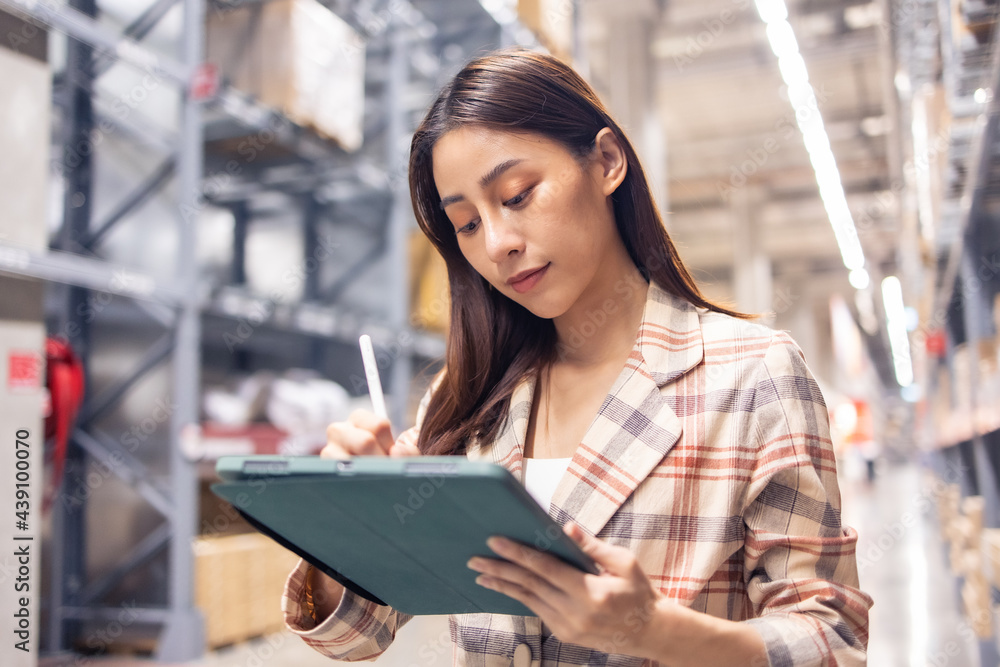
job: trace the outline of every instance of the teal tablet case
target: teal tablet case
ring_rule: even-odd
[[[499,534],[549,552],[584,571],[597,573],[596,566],[548,515],[506,469],[493,463],[471,461],[459,456],[398,458],[358,457],[343,461],[313,457],[252,456],[219,458],[216,469],[221,481],[211,489],[230,503],[257,528],[361,596],[409,614],[422,615],[484,612],[519,615],[534,615],[520,602],[475,584],[476,573],[465,565],[472,555],[498,557],[485,544],[487,538]]]

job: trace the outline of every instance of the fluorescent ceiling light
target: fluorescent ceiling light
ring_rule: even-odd
[[[887,328],[892,354],[894,370],[898,384],[902,387],[906,387],[912,384],[914,379],[910,353],[909,342],[906,327],[906,317],[900,280],[894,276],[888,276],[881,282],[883,301],[886,314]]]
[[[771,49],[778,58],[779,70],[787,89],[790,102],[814,171],[820,195],[835,235],[844,265],[852,272],[851,284],[856,287],[860,284],[868,285],[868,276],[864,270],[865,260],[864,254],[842,184],[841,178],[819,110],[814,90],[810,84],[806,65],[799,51],[794,31],[787,20],[788,12],[783,0],[756,0],[756,7],[761,18],[766,24],[766,32]]]
[[[867,271],[863,269],[856,269],[849,272],[848,278],[851,285],[858,290],[864,290],[870,285],[870,277]]]
[[[761,18],[764,22],[769,24],[776,21],[781,21],[787,19],[788,15],[784,0],[756,0],[756,7]]]
[[[768,23],[766,29],[767,35],[772,51],[776,57],[781,58],[791,55],[799,55],[799,50],[796,38],[794,32],[789,23],[785,20],[781,20]]]
[[[796,51],[795,53],[786,55],[779,58],[778,62],[782,77],[787,86],[792,87],[803,87],[808,85],[809,78],[805,63],[800,54]]]

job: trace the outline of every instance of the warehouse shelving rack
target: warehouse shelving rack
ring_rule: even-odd
[[[372,232],[381,238],[363,259],[387,253],[392,274],[385,278],[391,300],[387,315],[373,315],[338,307],[336,297],[357,273],[352,265],[323,292],[314,273],[305,281],[303,301],[270,306],[259,326],[322,340],[354,342],[363,330],[379,342],[397,345],[387,385],[393,396],[406,397],[414,358],[435,358],[444,351],[441,339],[410,328],[407,298],[407,242],[412,223],[405,179],[405,144],[421,105],[414,103],[414,87],[429,95],[461,60],[487,47],[530,41],[514,22],[498,25],[477,1],[467,0],[443,8],[427,0],[327,0],[323,2],[377,45],[374,70],[382,70],[377,108],[385,112],[366,117],[365,146],[358,155],[348,155],[282,115],[225,86],[203,96],[206,0],[154,0],[125,30],[115,31],[97,19],[97,0],[0,0],[0,7],[68,37],[66,73],[53,101],[64,109],[64,146],[86,145],[97,122],[107,123],[121,135],[164,156],[156,168],[102,219],[96,220],[91,209],[93,169],[92,154],[74,155],[76,167],[66,172],[63,224],[48,253],[35,253],[0,243],[0,272],[32,277],[66,287],[66,299],[58,319],[61,332],[72,331],[74,347],[86,363],[90,345],[89,320],[80,313],[91,292],[124,296],[160,328],[161,335],[127,374],[88,396],[73,434],[62,496],[85,500],[87,460],[99,462],[127,483],[164,520],[124,553],[118,564],[95,580],[87,581],[85,502],[54,503],[51,578],[45,608],[47,652],[71,649],[84,622],[115,623],[122,610],[103,601],[125,577],[167,550],[168,562],[166,605],[128,609],[131,621],[158,627],[157,659],[173,662],[196,658],[204,650],[204,625],[194,604],[192,540],[197,534],[198,481],[196,468],[203,319],[205,314],[238,320],[268,304],[244,287],[246,229],[253,222],[249,200],[262,189],[299,195],[307,252],[315,238],[316,221],[324,216],[324,189],[347,182],[384,205],[385,224]],[[137,457],[96,426],[147,373],[169,362],[173,411],[169,419],[169,475],[159,478]],[[132,267],[105,260],[98,249],[103,238],[173,180],[176,197],[178,243],[172,281],[162,281]],[[93,82],[115,61],[125,62],[177,87],[180,92],[179,126],[174,132],[131,117],[119,118],[103,113]],[[206,192],[205,140],[267,127],[292,158],[279,168],[259,170]],[[193,215],[205,205],[229,207],[234,217],[234,251],[229,283],[209,291],[197,278]],[[178,57],[163,56],[142,43],[166,15],[180,7],[182,34]],[[392,418],[403,423],[404,400],[397,400]],[[238,0],[219,1],[226,10],[245,3]],[[445,62],[437,55],[448,48],[453,56]]]
[[[1000,409],[1000,396],[979,395],[979,372],[975,351],[980,339],[998,333],[992,329],[990,296],[1000,291],[1000,274],[980,272],[982,257],[1000,250],[1000,69],[1000,34],[997,2],[962,2],[956,15],[953,3],[926,0],[913,3],[894,2],[895,15],[904,17],[898,37],[898,60],[906,65],[913,89],[925,83],[941,84],[951,120],[939,217],[934,222],[934,238],[925,250],[930,259],[927,278],[924,282],[925,317],[915,341],[922,344],[926,338],[943,334],[945,342],[944,356],[926,349],[925,404],[943,403],[949,415],[948,424],[935,424],[929,419],[923,445],[932,450],[931,464],[941,477],[960,486],[962,496],[983,496],[983,526],[1000,527],[1000,431],[973,418],[991,404]],[[1000,663],[997,642],[980,640],[979,649],[982,665]],[[954,372],[957,347],[966,345],[969,373],[964,377]],[[955,419],[957,392],[969,397],[961,417]],[[948,371],[949,386],[939,386],[936,379],[944,364]],[[975,36],[964,27],[974,26]],[[964,25],[954,25],[956,16]]]

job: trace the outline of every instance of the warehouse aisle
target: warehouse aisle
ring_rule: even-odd
[[[958,586],[948,568],[946,551],[937,518],[936,505],[928,479],[918,464],[885,465],[872,486],[862,479],[842,479],[844,523],[859,531],[858,560],[862,588],[874,598],[875,604],[871,611],[871,634],[869,648],[869,665],[881,667],[904,667],[946,664],[950,667],[980,667],[978,645],[970,628],[961,618]]]

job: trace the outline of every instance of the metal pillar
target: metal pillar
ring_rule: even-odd
[[[170,445],[171,495],[174,501],[169,558],[168,614],[157,646],[157,658],[164,662],[177,662],[195,659],[203,653],[205,643],[203,618],[194,603],[194,582],[192,542],[197,533],[198,481],[196,468],[184,451],[185,439],[191,437],[198,424],[198,397],[200,393],[200,349],[201,327],[197,289],[196,230],[197,216],[202,206],[201,185],[203,174],[203,137],[202,102],[193,98],[190,86],[186,84],[182,91],[180,141],[177,169],[177,185],[179,237],[175,281],[184,295],[178,313],[172,369],[172,397],[174,412],[170,424]],[[205,0],[184,0],[182,60],[188,72],[193,74],[203,61]]]
[[[736,303],[748,312],[765,313],[776,309],[778,305],[773,302],[772,268],[770,259],[763,250],[760,237],[760,225],[755,214],[752,187],[748,184],[743,187],[734,189],[731,194],[730,206],[733,213],[733,287]]]
[[[408,245],[412,214],[409,193],[404,179],[398,179],[393,186],[391,211],[388,230],[389,284],[392,288],[388,297],[390,302],[389,327],[397,337],[394,357],[392,361],[390,390],[392,398],[389,408],[391,421],[400,431],[405,422],[409,385],[412,374],[411,342],[413,337],[409,333],[409,266]],[[407,53],[408,35],[397,21],[389,27],[389,73],[385,93],[388,116],[386,135],[387,164],[391,173],[405,173],[407,125],[406,113],[397,100],[404,98],[409,69]]]
[[[618,73],[609,80],[609,107],[628,135],[642,162],[652,195],[661,213],[668,210],[666,139],[654,96],[654,77],[657,70],[650,48],[655,17],[640,11],[608,13],[609,37],[608,55],[609,71]]]
[[[64,121],[65,128],[63,158],[64,180],[63,223],[56,240],[58,249],[74,252],[83,245],[89,233],[92,209],[92,180],[93,174],[91,134],[94,126],[93,93],[93,47],[85,41],[69,38],[67,46],[67,78],[75,84],[71,86]],[[78,622],[65,619],[61,613],[64,607],[75,603],[86,578],[86,508],[88,455],[75,439],[71,438],[67,446],[62,487],[54,504],[53,529],[58,537],[53,552],[53,562],[47,638],[49,650],[61,650],[78,634]],[[83,363],[87,376],[90,341],[89,324],[80,314],[85,312],[90,291],[84,287],[72,286],[66,290],[65,316],[59,330],[76,333],[69,341]],[[69,7],[89,17],[97,16],[96,0],[71,0]]]

